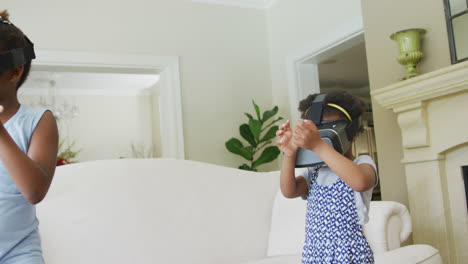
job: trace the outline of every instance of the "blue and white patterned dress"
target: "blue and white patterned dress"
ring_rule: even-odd
[[[354,195],[354,191],[339,177],[331,186],[317,184],[317,180],[319,168],[309,170],[310,176],[309,193],[307,199],[306,232],[305,244],[303,249],[302,260],[303,264],[322,263],[354,263],[365,264],[374,263],[373,253],[363,234],[361,225],[358,223],[358,219]]]

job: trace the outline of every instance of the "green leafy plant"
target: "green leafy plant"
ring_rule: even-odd
[[[278,107],[276,106],[271,110],[265,111],[262,116],[258,105],[252,100],[253,106],[255,110],[256,118],[249,113],[245,113],[248,119],[248,123],[242,124],[239,128],[240,135],[247,143],[246,147],[238,138],[232,138],[225,143],[226,148],[231,152],[244,158],[248,161],[249,164],[245,163],[238,167],[239,169],[257,171],[258,166],[274,161],[280,153],[279,147],[270,145],[276,136],[276,132],[278,129],[277,122],[283,119],[282,117],[274,118],[266,125],[267,121],[278,113]],[[260,156],[255,155],[261,151]]]
[[[60,152],[58,153],[57,158],[56,166],[66,165],[67,164],[76,163],[76,161],[71,160],[75,158],[81,151],[81,149],[77,151],[73,151],[72,149],[75,145],[74,141],[69,145],[65,148],[64,147],[65,142],[63,139],[59,144],[58,148]]]

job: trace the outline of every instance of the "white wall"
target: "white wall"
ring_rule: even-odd
[[[49,0],[40,1],[14,0],[2,0],[2,8],[7,8],[10,12],[12,21],[26,32],[38,49],[119,53],[132,53],[157,55],[173,55],[180,56],[183,122],[185,141],[186,158],[223,165],[236,166],[240,165],[242,160],[231,154],[225,149],[224,142],[233,136],[238,136],[238,126],[245,121],[244,111],[251,111],[251,99],[255,99],[264,109],[273,107],[268,61],[266,14],[262,10],[239,8],[198,3],[186,0],[122,1],[100,0],[67,1]]]
[[[359,0],[331,0],[327,1],[313,0],[279,0],[267,11],[270,58],[270,66],[272,79],[273,97],[274,104],[278,104],[285,116],[290,116],[290,112],[286,70],[286,57],[310,46],[314,46],[317,40],[336,30],[354,19],[361,17],[361,6]]]
[[[270,67],[272,84],[273,100],[274,104],[278,105],[280,109],[280,113],[283,117],[290,118],[292,114],[297,116],[297,113],[291,113],[289,100],[286,64],[286,59],[288,55],[294,54],[305,49],[309,46],[317,46],[313,44],[319,39],[334,31],[350,21],[361,17],[361,6],[359,0],[331,0],[327,1],[313,0],[278,0],[271,8],[267,10],[268,32],[270,59]]]
[[[450,58],[448,40],[443,1],[435,0],[420,0],[410,1],[402,0],[384,1],[362,0],[362,9],[365,32],[366,51],[371,92],[395,83],[406,74],[406,68],[397,63],[398,49],[397,43],[389,38],[392,33],[409,28],[423,28],[427,31],[422,40],[422,50],[425,56],[418,65],[418,69],[421,74],[427,73],[450,65]],[[379,161],[380,176],[383,199],[396,201],[409,205],[407,188],[400,188],[406,184],[408,175],[401,161],[404,155],[402,145],[401,131],[397,121],[397,115],[391,110],[383,107],[374,99],[373,104],[373,113],[375,125],[376,139]],[[422,6],[426,8],[421,12],[413,12]]]

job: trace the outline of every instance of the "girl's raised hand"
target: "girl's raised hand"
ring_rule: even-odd
[[[320,137],[318,130],[316,126],[312,121],[308,120],[298,121],[294,129],[293,140],[294,144],[301,148],[313,151],[314,149],[322,140]]]
[[[287,120],[286,122],[279,126],[279,128],[276,134],[278,138],[277,144],[278,146],[285,155],[289,157],[293,156],[296,153],[298,146],[292,141],[293,133],[290,126],[290,120]]]

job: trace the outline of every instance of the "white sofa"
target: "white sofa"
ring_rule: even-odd
[[[49,264],[65,263],[69,264],[82,263],[90,264],[114,263],[208,264],[271,263],[299,263],[304,233],[305,202],[299,199],[291,200],[284,199],[278,192],[279,172],[256,173],[190,161],[163,159],[122,159],[80,163],[58,167],[52,186],[46,198],[37,208],[45,260]],[[376,254],[376,263],[442,263],[437,250],[427,245],[415,245],[400,248],[400,242],[406,239],[411,231],[411,223],[405,207],[394,202],[372,202],[370,220],[365,230],[369,241]]]

